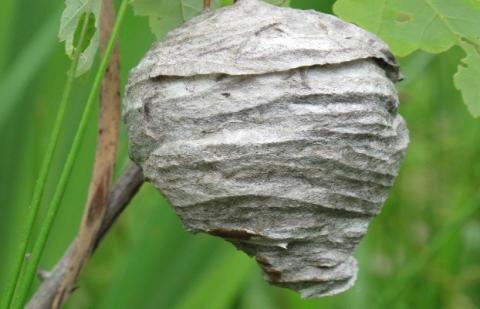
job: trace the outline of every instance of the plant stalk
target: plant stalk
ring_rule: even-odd
[[[61,202],[76,159],[79,151],[81,142],[84,136],[90,115],[93,109],[104,74],[109,62],[117,35],[122,21],[124,17],[129,0],[122,0],[111,36],[97,72],[84,109],[81,119],[64,167],[61,174],[60,179],[55,191],[52,201],[49,205],[44,223],[40,230],[39,235],[32,252],[31,260],[27,265],[24,279],[20,283],[18,296],[15,296],[15,302],[21,308],[25,302],[32,283],[43,251]]]
[[[54,123],[47,150],[40,171],[39,175],[34,188],[32,199],[27,210],[28,215],[27,219],[21,229],[21,233],[22,237],[15,253],[13,270],[10,277],[7,280],[7,284],[5,300],[1,308],[9,308],[20,276],[23,263],[25,258],[27,247],[32,235],[33,226],[37,216],[43,196],[48,175],[53,159],[54,153],[56,149],[60,135],[60,131],[64,121],[66,110],[71,93],[73,83],[78,65],[81,52],[80,47],[84,41],[88,24],[88,16],[84,21],[82,27],[79,42],[76,48],[72,62],[68,72],[68,76],[66,84]]]
[[[52,307],[54,309],[59,308],[68,298],[78,277],[90,256],[96,241],[108,203],[108,197],[115,166],[120,123],[120,53],[117,39],[102,83],[100,99],[97,142],[94,166],[87,199],[79,231],[76,238],[72,257],[69,262],[63,281],[56,293]],[[103,55],[113,28],[115,17],[115,8],[112,0],[102,0],[100,22],[100,54]]]
[[[122,212],[129,204],[131,200],[137,193],[144,181],[144,178],[140,167],[134,163],[130,162],[128,166],[117,180],[110,192],[106,211],[99,234],[97,234],[97,238],[93,250],[95,250],[102,239],[112,227],[115,221]],[[51,309],[56,293],[61,284],[73,257],[73,252],[76,241],[73,241],[63,255],[48,274],[47,278],[43,281],[34,294],[25,308],[28,309]]]

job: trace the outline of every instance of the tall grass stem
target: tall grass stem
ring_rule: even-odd
[[[57,213],[73,168],[74,163],[77,157],[80,148],[81,142],[85,134],[86,128],[95,103],[104,74],[108,64],[119,29],[127,8],[129,0],[122,0],[122,2],[106,49],[95,77],[94,82],[89,93],[85,107],[71,147],[69,152],[57,186],[51,202],[48,207],[46,216],[32,251],[31,260],[26,266],[25,275],[20,282],[19,293],[15,295],[15,302],[20,308],[25,303],[39,263],[43,251]]]
[[[78,45],[75,51],[73,59],[67,75],[67,80],[58,109],[46,153],[41,166],[39,175],[36,181],[32,198],[27,210],[27,219],[21,227],[21,238],[16,251],[14,255],[13,266],[12,270],[7,279],[7,286],[5,290],[5,296],[0,298],[5,300],[0,307],[1,308],[9,308],[20,276],[22,267],[25,257],[28,244],[30,240],[34,225],[44,193],[48,175],[51,167],[54,155],[58,142],[61,128],[63,124],[67,107],[70,97],[73,83],[80,56],[80,47],[85,39],[88,22],[88,18],[85,18],[81,31]]]

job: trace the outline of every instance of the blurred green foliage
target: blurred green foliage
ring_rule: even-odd
[[[254,261],[221,239],[205,235],[191,235],[183,230],[179,220],[159,193],[149,185],[145,185],[97,251],[81,276],[77,289],[68,303],[67,308],[231,308],[247,309],[301,308],[478,308],[480,302],[480,123],[469,115],[451,79],[463,54],[462,50],[455,48],[439,55],[417,52],[400,60],[406,80],[399,84],[401,109],[410,129],[411,143],[399,177],[381,214],[374,221],[357,251],[360,269],[357,285],[346,293],[316,300],[302,300],[293,292],[270,286],[263,281]],[[56,42],[52,24],[58,29],[63,2],[53,0],[29,1],[2,0],[0,15],[0,288],[5,287],[5,275],[11,266],[11,254],[18,241],[17,227],[24,219],[62,91],[69,62],[62,45]],[[96,118],[92,117],[81,151],[41,264],[47,270],[53,265],[76,233],[85,201],[93,161],[96,132]],[[43,206],[50,200],[93,78],[91,71],[77,80],[45,196]],[[121,30],[122,80],[126,81],[128,71],[138,62],[154,40],[145,17],[135,16],[131,8]],[[291,6],[331,12],[333,0],[291,0]],[[126,134],[122,127],[118,172],[122,170],[127,160]]]
[[[378,0],[337,0],[334,6],[334,12],[345,20],[356,23],[362,27],[378,35],[388,43],[395,54],[401,56],[406,56],[419,49],[429,52],[436,53],[443,52],[455,46],[461,47],[468,56],[461,60],[458,71],[455,75],[455,85],[462,92],[464,100],[472,114],[476,117],[480,117],[480,95],[478,75],[480,74],[480,1],[464,0],[438,0],[434,1],[428,0],[423,1],[411,0],[394,1]]]

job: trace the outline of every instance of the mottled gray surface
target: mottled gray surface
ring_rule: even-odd
[[[352,252],[365,233],[369,222],[380,210],[397,173],[408,142],[408,134],[403,119],[397,114],[398,100],[394,84],[398,77],[398,68],[386,45],[371,34],[331,16],[315,12],[276,7],[254,0],[243,0],[236,5],[197,17],[174,31],[150,50],[140,64],[131,72],[124,108],[124,117],[129,131],[130,153],[133,160],[142,166],[145,176],[168,198],[187,229],[224,237],[256,259],[270,283],[300,291],[304,298],[335,294],[352,287],[358,271]]]

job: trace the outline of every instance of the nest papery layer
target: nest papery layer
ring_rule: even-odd
[[[300,291],[304,297],[336,294],[352,286],[357,272],[357,265],[352,255],[355,247],[366,232],[369,222],[379,211],[398,172],[399,164],[408,143],[408,134],[403,120],[397,113],[398,101],[393,82],[374,58],[366,58],[335,64],[316,65],[269,73],[232,75],[222,73],[187,76],[158,76],[154,78],[135,79],[129,86],[124,114],[129,132],[131,158],[142,166],[145,176],[168,198],[187,229],[223,237],[256,259],[270,283]]]
[[[299,10],[274,6],[257,0],[240,0],[237,4],[212,12],[208,12],[192,19],[180,27],[168,33],[166,37],[154,45],[131,73],[129,79],[130,84],[147,79],[162,76],[190,76],[210,74],[249,75],[285,71],[296,68],[318,65],[338,64],[368,58],[375,59],[385,70],[389,78],[396,82],[399,78],[398,65],[387,45],[374,35],[352,24],[344,22],[334,16],[310,10]]]

